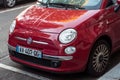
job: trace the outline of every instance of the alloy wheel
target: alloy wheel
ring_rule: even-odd
[[[102,72],[105,68],[108,62],[109,58],[109,51],[108,47],[104,44],[100,44],[102,45],[97,46],[97,48],[96,48],[93,56],[93,60],[92,64],[94,68],[95,71],[98,72]]]
[[[102,76],[100,75],[104,74],[107,69],[107,68],[109,61],[110,55],[111,49],[110,51],[110,46],[107,41],[104,40],[100,40],[96,42],[91,51],[88,63],[88,67],[87,70],[90,75],[95,76]]]

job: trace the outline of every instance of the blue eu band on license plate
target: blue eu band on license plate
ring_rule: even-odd
[[[16,48],[16,52],[26,55],[38,58],[42,58],[42,54],[41,51],[33,49],[20,46],[17,46]]]

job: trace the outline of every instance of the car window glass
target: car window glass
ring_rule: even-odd
[[[108,2],[107,7],[108,7],[117,3],[117,0],[108,0]]]
[[[108,0],[107,6],[105,7],[108,7],[114,4],[113,0]]]
[[[44,3],[50,2],[48,3],[60,3],[72,5],[76,5],[84,8],[89,10],[90,9],[99,9],[101,5],[102,1],[103,0],[39,0]]]
[[[67,4],[78,5],[85,8],[86,9],[99,9],[100,5],[100,4],[102,0],[50,0],[51,3],[63,3]]]
[[[116,4],[117,0],[112,0],[114,4],[115,2]]]

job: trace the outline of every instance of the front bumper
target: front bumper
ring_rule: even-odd
[[[56,60],[61,61],[68,60],[72,60],[73,58],[73,56],[54,56],[43,54],[43,57],[41,58],[45,59]],[[16,47],[14,47],[8,44],[8,49],[15,52],[16,51]]]
[[[83,71],[83,70],[80,66],[76,66],[79,64],[74,63],[73,56],[54,56],[43,54],[43,57],[40,59],[39,59],[29,56],[17,53],[16,51],[16,47],[12,46],[8,44],[8,48],[10,56],[10,58],[14,61],[25,65],[30,66],[34,68],[36,68],[42,70],[53,72],[62,73],[77,72]]]
[[[44,66],[50,67],[57,68],[61,66],[61,61],[70,60],[72,60],[73,56],[54,56],[43,54],[41,59],[29,56],[22,54],[17,53],[16,51],[16,47],[14,47],[10,45],[8,45],[8,48],[10,55],[15,57],[19,59],[21,59],[25,61],[33,63]]]

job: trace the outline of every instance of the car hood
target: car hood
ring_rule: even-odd
[[[63,30],[67,28],[73,28],[77,26],[82,23],[93,15],[97,13],[98,13],[98,11],[94,11],[90,10],[89,11],[85,10],[68,10],[57,8],[49,8],[36,6],[32,6],[30,7],[25,10],[19,15],[18,15],[16,19],[17,23],[18,25],[19,23],[19,27],[30,29],[42,31],[47,32],[55,33],[59,33]]]

